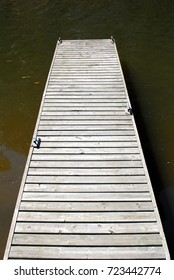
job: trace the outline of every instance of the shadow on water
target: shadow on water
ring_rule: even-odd
[[[136,97],[137,93],[131,78],[130,72],[125,62],[121,60],[121,63],[124,75],[126,81],[126,85],[128,90],[131,103],[139,135],[147,166],[155,196],[159,212],[163,226],[164,231],[169,249],[171,258],[174,259],[174,238],[173,240],[174,232],[174,227],[171,225],[173,224],[174,210],[171,206],[173,204],[169,203],[169,198],[174,201],[174,194],[169,188],[165,188],[165,184],[163,181],[153,149],[151,145],[151,142],[144,122],[144,118],[138,101]]]

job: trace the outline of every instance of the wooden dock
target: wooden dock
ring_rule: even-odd
[[[44,92],[33,140],[37,138],[36,142],[30,149],[19,193],[5,252],[4,259],[170,259],[169,253],[142,150],[133,115],[131,111],[131,107],[121,67],[115,43],[109,39],[103,40],[72,40],[58,41]]]

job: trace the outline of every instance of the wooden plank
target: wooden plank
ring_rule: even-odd
[[[86,233],[91,234],[126,234],[141,233],[139,234],[145,233],[149,234],[150,233],[159,233],[159,231],[157,223],[155,222],[123,223],[63,223],[41,223],[43,222],[38,223],[30,222],[31,223],[23,222],[18,222],[16,225],[15,232],[18,233],[48,233],[77,234],[82,234]]]
[[[60,80],[53,79],[49,81],[49,87],[52,86],[67,85],[71,85],[72,87],[77,86],[84,86],[89,85],[87,86],[92,86],[94,85],[94,81],[90,79],[87,80],[83,79],[83,80],[81,79],[74,81],[74,79]],[[95,87],[98,86],[119,86],[117,87],[123,86],[123,84],[122,80],[117,80],[113,79],[113,81],[111,80],[106,79],[102,79],[98,80],[96,78],[95,83]]]
[[[44,160],[51,161],[61,161],[59,160],[68,161],[73,161],[71,160],[78,161],[108,161],[119,160],[121,161],[128,160],[132,161],[141,159],[140,154],[82,154],[40,154],[34,153],[32,156],[31,160],[40,160],[40,161]]]
[[[88,121],[82,120],[63,120],[40,120],[40,126],[46,125],[47,126],[52,126],[56,125],[56,126],[60,125],[61,126],[68,126],[70,125],[75,126],[79,125],[82,126],[86,125],[88,126],[92,125],[91,126],[95,125],[95,126],[99,125],[101,126],[106,125],[110,127],[111,125],[118,126],[129,125],[131,124],[131,120],[109,120],[111,121],[105,120],[86,120]]]
[[[71,103],[81,104],[96,103],[101,104],[99,103],[112,104],[112,105],[114,104],[127,102],[128,101],[124,98],[121,98],[121,97],[106,99],[108,98],[96,98],[92,97],[84,98],[73,98],[75,97],[67,98],[63,98],[59,96],[59,98],[56,97],[58,96],[50,96],[46,98],[45,99],[45,103],[44,103],[46,106],[51,104],[53,103],[57,104]]]
[[[98,121],[102,122],[103,121],[121,121],[119,122],[126,121],[131,121],[131,118],[129,118],[123,115],[118,115],[112,116],[102,115],[104,116],[96,115],[93,116],[89,115],[81,115],[78,119],[77,115],[64,115],[66,116],[60,115],[54,115],[54,113],[51,114],[50,112],[46,113],[45,111],[44,113],[41,117],[42,122],[43,121],[48,120],[53,121],[51,120],[58,121],[75,121],[73,122],[80,121]]]
[[[77,102],[90,101],[99,102],[97,101],[105,102],[105,101],[109,102],[115,100],[117,103],[117,100],[123,102],[126,100],[127,101],[124,97],[123,94],[108,95],[97,95],[97,96],[89,94],[85,95],[63,95],[59,94],[57,95],[56,93],[52,94],[50,92],[46,95],[45,100],[47,102],[60,102],[58,101],[67,102]]]
[[[38,175],[61,176],[117,176],[117,175],[121,176],[144,175],[145,175],[144,169],[142,168],[73,168],[75,167],[67,168],[42,168],[36,167],[38,168],[29,168],[28,173],[28,175]]]
[[[60,131],[53,130],[55,131],[39,130],[38,128],[38,136],[118,136],[116,135],[121,136],[125,135],[128,136],[134,135],[134,130],[106,130],[108,131],[102,130],[95,131],[91,130],[74,130]]]
[[[115,110],[107,111],[103,111],[99,112],[93,111],[87,111],[87,112],[76,110],[78,111],[75,111],[71,110],[71,112],[67,111],[58,111],[50,112],[44,111],[42,112],[42,116],[49,116],[54,115],[56,118],[57,116],[61,118],[64,116],[67,117],[65,116],[71,117],[69,116],[76,117],[77,119],[78,115],[80,117],[86,118],[87,117],[97,117],[104,118],[105,116],[113,118],[123,117],[127,116],[127,119],[131,118],[124,113],[126,112],[122,110],[114,111]]]
[[[67,84],[63,85],[55,84],[49,84],[48,90],[61,90],[63,88],[64,91],[66,91],[66,89],[72,91],[80,90],[81,91],[85,90],[86,91],[92,90],[103,91],[107,90],[112,91],[112,90],[115,91],[121,89],[119,90],[124,90],[124,88],[122,84],[118,85],[119,84],[112,85],[108,85],[102,84],[102,85],[84,84]]]
[[[123,239],[123,236],[118,234],[114,235],[115,234],[95,235],[84,235],[82,236],[74,234],[47,234],[44,235],[40,234],[14,234],[12,245],[25,245],[53,246],[67,246],[65,247],[74,246],[78,246],[76,247],[83,246],[83,247],[90,246],[113,246],[111,247],[118,246],[156,246],[161,245],[161,241],[159,235],[160,234],[140,234],[142,235],[136,234],[125,234]]]
[[[106,102],[108,103],[104,102],[105,103],[99,102],[80,102],[82,103],[75,102],[75,104],[67,102],[60,102],[60,101],[56,103],[57,102],[50,103],[46,103],[45,101],[44,108],[50,107],[57,108],[57,107],[59,108],[60,106],[65,107],[81,107],[79,108],[87,107],[91,106],[92,108],[94,107],[98,108],[96,107],[126,107],[127,105],[126,99],[125,102]]]
[[[141,168],[143,167],[141,161],[31,161],[30,163],[30,167],[35,168],[79,168],[123,168]]]
[[[158,246],[152,247],[153,246],[147,247],[148,246],[142,247],[97,247],[93,248],[89,247],[71,247],[67,248],[63,247],[52,247],[44,246],[40,247],[28,246],[12,246],[9,258],[14,259],[12,258],[21,259],[78,259],[107,259],[111,260],[118,259],[118,260],[123,259],[143,259],[141,260],[148,259],[152,259],[156,260],[161,259],[165,259],[165,255],[162,247],[156,247]]]
[[[66,193],[56,193],[50,192],[52,193],[32,192],[24,192],[23,195],[22,200],[25,201],[66,201],[64,202],[71,201],[82,201],[80,202],[93,201],[116,201],[114,202],[121,201],[151,201],[151,197],[150,197],[149,193],[120,193],[94,193],[96,192],[90,193],[70,193],[72,192]],[[81,206],[81,211],[83,208],[83,206]]]
[[[78,130],[95,130],[106,130],[104,131],[113,130],[119,130],[117,131],[124,130],[133,130],[133,129],[132,125],[127,124],[127,125],[122,124],[118,125],[113,124],[109,125],[81,125],[83,124],[75,125],[56,125],[44,125],[40,124],[39,126],[39,130],[43,130],[46,131],[46,130],[50,131],[57,130],[55,131],[62,130],[71,130],[69,131]]]
[[[64,51],[63,53],[59,52],[56,56],[56,59],[59,60],[72,60],[70,59],[78,60],[79,62],[79,57],[80,55],[80,60],[89,60],[87,59],[93,60],[97,60],[102,61],[100,60],[106,61],[108,59],[116,59],[114,60],[118,61],[118,57],[115,56],[114,52],[104,52],[101,54],[102,53],[92,52],[77,52],[72,51],[72,53],[68,51]]]
[[[33,154],[96,154],[94,155],[101,154],[137,154],[139,153],[139,149],[134,147],[124,148],[102,148],[98,147],[100,148],[45,148],[35,149],[33,152]]]
[[[110,141],[111,143],[122,142],[135,142],[136,144],[136,137],[132,135],[118,136],[114,136],[110,135],[112,136],[60,136],[42,136],[42,142],[56,142],[61,144],[63,141],[63,143],[68,142],[72,142],[84,143],[82,142],[88,143],[89,141],[89,143],[101,141],[104,143],[105,142],[109,145]]]
[[[65,62],[65,64],[68,63],[68,64],[72,62],[78,62],[78,66],[80,63],[84,63],[88,65],[89,62],[93,62],[94,64],[99,62],[108,64],[106,63],[118,64],[118,59],[115,55],[115,58],[114,55],[110,56],[108,55],[104,57],[103,58],[100,54],[99,58],[95,53],[95,57],[86,57],[86,55],[79,58],[79,56],[75,57],[76,56],[66,57],[61,57],[58,55],[55,57],[54,64],[55,65],[60,62]]]
[[[156,222],[156,218],[153,212],[100,212],[89,213],[83,212],[70,212],[66,213],[60,212],[29,212],[19,211],[18,221],[23,222],[29,222],[27,221],[34,222],[83,222],[99,222],[97,223],[104,222]]]
[[[113,87],[115,88],[108,87],[102,88],[104,87],[98,88],[87,88],[89,87],[83,88],[79,87],[75,88],[73,88],[69,86],[68,88],[61,87],[53,88],[47,88],[47,93],[52,92],[50,93],[56,92],[57,94],[60,93],[68,94],[69,95],[71,93],[76,95],[80,93],[81,94],[86,93],[90,93],[92,90],[94,94],[98,94],[100,95],[103,91],[105,95],[110,93],[113,94],[119,93],[117,94],[124,94],[124,89],[120,87]]]
[[[29,176],[28,174],[26,181],[28,183],[55,183],[74,184],[74,183],[78,184],[82,184],[87,182],[90,183],[122,183],[120,184],[127,183],[131,184],[134,183],[146,183],[146,177],[144,176],[53,176],[37,175],[33,175]]]
[[[60,78],[64,79],[69,78],[95,78],[95,77],[99,79],[99,78],[110,79],[115,78],[116,80],[118,79],[122,79],[122,78],[121,74],[117,71],[111,72],[112,71],[106,72],[107,71],[103,72],[102,71],[98,72],[99,73],[93,71],[91,74],[90,71],[86,72],[87,71],[80,71],[80,73],[78,72],[73,71],[69,72],[69,71],[64,70],[62,71],[56,71],[57,73],[52,72],[51,76],[49,77],[52,79],[56,79]]]
[[[61,201],[62,202],[48,201],[43,201],[45,200],[35,202],[34,200],[30,201],[26,201],[26,198],[25,201],[22,201],[20,206],[20,210],[23,211],[55,211],[62,212],[69,211],[73,212],[73,211],[77,212],[81,211],[83,208],[83,212],[91,212],[96,211],[100,212],[121,211],[151,211],[153,210],[153,206],[151,201],[142,201],[140,202],[136,201],[127,202],[121,201],[117,201],[117,203],[113,202],[91,202],[85,201],[85,203],[81,202],[77,202],[73,201],[69,202]]]
[[[87,73],[87,74],[83,72],[79,73],[71,72],[62,72],[55,74],[55,73],[51,75],[51,81],[57,81],[58,84],[59,80],[61,81],[65,81],[69,79],[69,81],[72,80],[74,84],[75,79],[77,81],[81,81],[81,83],[84,79],[84,81],[91,80],[96,78],[98,80],[98,84],[101,79],[103,81],[106,80],[108,81],[114,79],[119,82],[123,80],[122,79],[120,75],[113,73],[114,74],[105,73],[107,74],[101,73],[101,72],[97,74],[98,73],[92,72],[94,73]]]
[[[127,147],[137,147],[137,143],[135,142],[128,142],[130,141],[124,142],[88,142],[90,141],[86,142],[54,142],[56,141],[50,142],[52,141],[47,142],[42,140],[42,145],[41,143],[42,148],[66,148],[64,147],[71,148],[75,148],[73,147],[80,148],[84,147],[88,148],[90,147],[95,148],[100,147],[105,148],[110,148]]]
[[[88,112],[86,111],[94,112],[92,111],[99,112],[104,111],[106,112],[111,111],[115,111],[116,113],[120,111],[125,112],[126,106],[122,106],[118,107],[114,106],[106,107],[99,107],[81,106],[57,106],[53,107],[45,106],[43,110],[43,111],[47,112],[48,111],[58,111],[62,112],[67,111],[67,112],[78,111],[83,111]]]
[[[84,192],[89,192],[87,193],[94,192],[104,193],[109,192],[145,192],[149,191],[148,185],[146,183],[144,184],[142,183],[138,184],[128,184],[130,183],[124,184],[117,184],[119,183],[113,184],[107,184],[109,183],[104,184],[100,183],[96,184],[87,184],[89,183],[83,184],[50,184],[52,183],[45,184],[41,183],[41,184],[34,183],[32,184],[26,183],[25,186],[25,191],[29,191],[34,192],[34,191],[39,192],[64,192],[62,193],[71,192],[75,192],[75,193],[79,192],[83,193]]]
[[[105,76],[110,74],[111,75],[117,75],[117,77],[120,77],[120,73],[119,70],[115,69],[107,69],[107,72],[106,69],[97,69],[99,70],[91,69],[79,69],[78,71],[73,69],[66,69],[60,68],[62,69],[53,69],[52,72],[52,77],[54,76],[67,75],[93,75],[97,76],[102,75],[100,76]],[[47,89],[48,91],[48,88]]]
[[[89,70],[90,67],[90,71],[92,70],[96,72],[98,72],[100,70],[106,71],[106,67],[109,70],[114,72],[115,70],[119,70],[118,66],[113,64],[114,65],[110,64],[112,65],[107,64],[93,65],[92,64],[86,65],[79,65],[79,66],[75,64],[73,65],[65,65],[61,64],[63,65],[58,65],[54,67],[54,71],[61,70],[67,70],[65,71],[70,70],[70,71],[72,70],[78,72],[80,70],[84,71],[85,70]]]

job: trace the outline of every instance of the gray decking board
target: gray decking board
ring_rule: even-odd
[[[170,259],[169,253],[142,150],[133,115],[127,113],[127,107],[130,103],[116,47],[112,40],[67,40],[57,44],[44,92],[34,134],[41,138],[42,142],[39,150],[31,145],[16,205],[4,256],[4,259]]]

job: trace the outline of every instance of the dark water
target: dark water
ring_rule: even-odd
[[[112,34],[116,39],[118,48],[139,131],[155,192],[172,258],[174,258],[174,147],[174,132],[173,128],[174,116],[174,80],[173,76],[174,62],[174,0],[106,0],[71,1],[65,0],[54,1],[44,0],[40,1],[6,0],[0,0],[0,7],[0,136],[0,258],[2,258],[21,179],[36,120],[42,94],[56,42],[59,36],[65,39],[78,39],[109,38]]]

